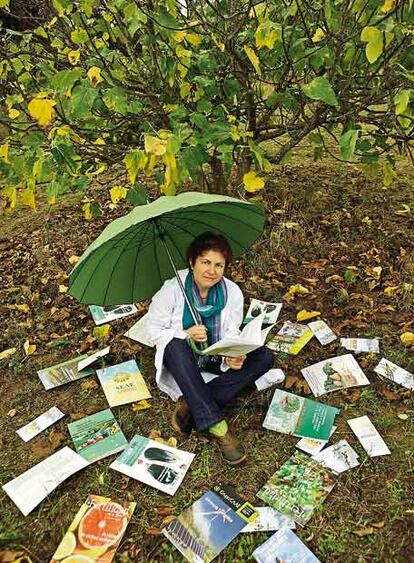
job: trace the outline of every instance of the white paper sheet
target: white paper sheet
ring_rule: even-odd
[[[329,327],[325,321],[321,320],[319,320],[308,323],[308,326],[311,330],[321,345],[326,345],[337,339],[337,337],[330,327]]]
[[[77,367],[78,371],[81,371],[87,367],[92,364],[99,358],[104,356],[108,354],[110,350],[109,346],[97,352],[80,361],[79,362]]]
[[[275,368],[270,370],[264,374],[255,381],[255,385],[258,390],[263,390],[276,384],[283,382],[285,378],[284,372],[281,369]]]
[[[313,456],[314,459],[337,473],[341,473],[359,465],[358,456],[357,452],[354,450],[346,440],[341,440],[336,443],[324,449],[319,453]]]
[[[395,383],[399,384],[408,389],[414,390],[414,374],[413,374],[393,363],[385,358],[382,358],[378,365],[374,368],[374,372],[378,374]]]
[[[348,350],[356,353],[360,353],[364,352],[369,353],[379,353],[379,340],[376,338],[372,339],[360,338],[341,338],[340,341],[341,346]]]
[[[391,454],[391,452],[371,421],[367,415],[359,417],[347,421],[352,430],[355,434],[364,449],[370,457],[374,457],[378,456]]]
[[[51,407],[49,410],[42,414],[32,421],[16,431],[19,436],[26,442],[27,442],[60,419],[65,416],[57,407]]]
[[[272,508],[266,506],[264,507],[255,507],[259,514],[255,521],[246,525],[241,531],[241,533],[257,532],[262,531],[273,531],[278,530],[284,527],[292,529],[296,528],[296,522],[288,516],[279,512]]]

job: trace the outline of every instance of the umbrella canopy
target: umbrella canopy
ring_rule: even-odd
[[[152,297],[165,280],[174,276],[171,260],[178,269],[186,267],[186,249],[195,237],[206,231],[212,231],[224,235],[229,242],[235,257],[240,256],[263,231],[264,221],[264,211],[261,206],[226,196],[213,195],[191,192],[187,192],[173,197],[161,197],[149,204],[134,208],[129,214],[115,220],[107,226],[96,240],[88,247],[71,273],[69,281],[69,293],[83,303],[99,305],[115,305],[135,302]]]

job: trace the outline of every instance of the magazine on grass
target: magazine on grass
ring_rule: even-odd
[[[174,495],[184,478],[195,455],[189,452],[180,449],[174,448],[139,435],[135,435],[124,451],[109,467],[164,492],[170,495]]]
[[[393,363],[385,358],[382,358],[378,365],[374,368],[374,372],[378,374],[395,383],[399,384],[408,389],[414,390],[414,374],[413,374]]]
[[[237,494],[233,487],[220,485],[202,495],[202,496],[163,529],[163,533],[188,561],[192,563],[209,563],[230,543],[247,524],[255,519],[257,514],[253,506]]]
[[[276,389],[264,421],[263,426],[268,429],[300,437],[313,438],[320,440],[328,440],[331,433],[335,417],[341,411],[337,408],[305,398],[293,394],[280,389]]]
[[[312,458],[321,463],[336,473],[341,473],[359,465],[358,455],[346,440],[341,440],[336,443],[324,449],[312,457]]]
[[[262,301],[257,299],[252,299],[249,308],[243,321],[246,324],[250,322],[264,312],[264,317],[263,324],[275,324],[277,320],[283,305],[282,303],[278,303]]]
[[[295,529],[296,527],[295,521],[287,515],[282,514],[271,507],[267,506],[263,506],[259,507],[254,507],[254,508],[258,514],[257,518],[252,522],[246,525],[241,531],[242,533],[274,531],[285,527]]]
[[[77,367],[80,361],[88,357],[86,354],[81,356],[44,369],[37,371],[37,373],[45,389],[48,390],[64,384],[69,383],[90,375],[94,372],[92,368],[83,369],[81,372]]]
[[[303,542],[299,539],[297,535],[288,528],[283,528],[273,535],[265,542],[258,547],[252,554],[258,563],[321,563]]]
[[[19,436],[26,442],[27,442],[60,419],[65,416],[57,407],[51,407],[50,409],[39,416],[29,423],[22,427],[16,431]]]
[[[146,399],[152,397],[135,360],[130,360],[120,364],[109,366],[105,368],[97,370],[97,375],[109,404],[112,407]]]
[[[102,306],[93,305],[89,306],[90,311],[93,319],[96,325],[100,325],[127,316],[131,315],[137,312],[136,306],[132,304],[122,305],[108,306],[100,307]]]
[[[88,462],[69,447],[64,447],[53,454],[3,486],[2,488],[25,516],[27,515],[55,489],[61,483],[76,472],[88,466]]]
[[[389,455],[391,452],[371,421],[367,415],[355,418],[354,418],[347,421],[352,430],[369,456],[373,457],[385,455]]]
[[[358,386],[369,385],[370,382],[351,353],[324,360],[302,369],[301,372],[309,385],[314,395],[318,397],[324,394],[337,390]]]
[[[136,506],[135,502],[122,501],[114,500],[108,497],[104,497],[90,494],[77,513],[49,563],[65,562],[70,563],[111,563]]]
[[[313,333],[308,326],[296,323],[287,320],[279,331],[266,345],[270,349],[275,352],[281,352],[295,355],[313,338]]]
[[[259,498],[275,509],[290,516],[297,523],[303,526],[309,521],[315,509],[320,506],[332,489],[336,481],[336,476],[332,471],[312,458],[301,452],[295,452],[269,479],[257,494]]]
[[[68,429],[74,444],[77,453],[90,462],[96,461],[125,449],[128,443],[110,409],[107,409],[68,424]]]

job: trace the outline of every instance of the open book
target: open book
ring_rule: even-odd
[[[225,337],[210,346],[201,353],[205,355],[218,355],[234,357],[245,355],[254,350],[264,345],[267,335],[274,325],[273,324],[263,329],[261,328],[266,314],[266,312],[263,312],[244,327],[240,335],[237,336]]]

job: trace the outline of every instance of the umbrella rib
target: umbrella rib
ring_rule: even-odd
[[[253,230],[257,231],[258,233],[262,233],[262,230],[255,227],[227,214],[215,212],[216,211],[199,211],[203,214],[212,214],[216,216],[220,216],[228,219],[230,218],[241,223],[244,225],[248,224],[247,225]],[[167,213],[168,217],[179,218],[180,214],[173,211],[174,212]],[[263,213],[261,213],[254,211],[255,214],[260,216],[264,218]]]
[[[154,253],[154,257],[158,272],[159,279],[162,281],[160,266],[157,258],[157,254],[156,237],[156,226],[153,230],[153,241]]]
[[[134,294],[133,296],[135,285],[135,280],[137,264],[137,259],[139,254],[141,250],[146,236],[150,228],[151,223],[148,222],[146,225],[147,227],[139,245],[137,245],[137,249],[134,262],[133,270],[133,274],[132,281],[133,279],[131,295],[131,301],[129,302],[133,303],[134,301]]]

